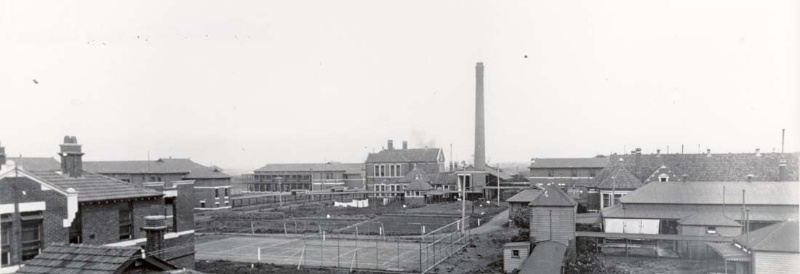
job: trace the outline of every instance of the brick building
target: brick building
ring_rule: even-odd
[[[388,140],[388,148],[376,153],[370,153],[367,158],[365,165],[366,169],[366,185],[368,190],[374,191],[378,191],[377,197],[389,197],[401,195],[410,182],[403,182],[403,178],[415,168],[420,170],[429,175],[439,174],[445,172],[445,158],[443,152],[440,148],[408,148],[407,142],[403,142],[402,148],[398,149],[394,148],[392,140]]]
[[[231,209],[231,177],[216,167],[209,167],[198,164],[187,158],[162,158],[154,161],[88,161],[83,163],[85,170],[103,175],[138,185],[157,182],[183,181],[188,180],[194,181],[194,194],[195,200],[193,204],[195,210],[210,210]]]
[[[34,258],[53,243],[67,243],[96,245],[137,246],[145,243],[144,222],[147,215],[161,214],[169,216],[169,227],[164,246],[170,250],[159,257],[175,266],[192,268],[194,264],[194,222],[191,204],[193,197],[192,181],[174,182],[158,186],[140,186],[83,170],[82,150],[75,137],[65,137],[59,154],[61,159],[58,170],[53,170],[52,163],[44,158],[10,160],[5,157],[4,148],[0,147],[0,272],[15,271],[19,265]]]
[[[349,163],[329,162],[327,163],[308,163],[286,164],[268,164],[260,168],[255,170],[253,174],[247,174],[243,175],[242,187],[243,191],[254,192],[289,191],[293,189],[301,189],[314,191],[321,190],[328,190],[332,188],[345,187],[349,189],[364,189],[364,164],[360,163]]]

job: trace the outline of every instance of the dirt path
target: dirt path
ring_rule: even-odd
[[[471,229],[470,232],[472,234],[482,234],[496,231],[502,229],[504,224],[508,222],[509,211],[508,209],[493,217],[489,222],[479,227]]]

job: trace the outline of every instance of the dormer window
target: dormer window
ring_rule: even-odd
[[[707,233],[710,234],[717,234],[717,232],[716,227],[709,226],[708,228],[707,226]]]
[[[659,182],[668,182],[669,178],[670,177],[666,174],[661,173],[658,177]]]

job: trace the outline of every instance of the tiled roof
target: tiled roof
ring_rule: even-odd
[[[668,219],[677,220],[691,216],[698,213],[698,207],[694,206],[654,204],[645,206],[632,206],[623,208],[620,203],[611,207],[604,208],[601,212],[604,218],[664,219]],[[797,206],[754,206],[750,207],[750,220],[761,222],[775,222],[797,217],[798,211]],[[741,204],[737,205],[731,205],[726,208],[726,215],[730,218],[741,221]]]
[[[85,170],[101,174],[185,174],[184,178],[190,179],[211,178],[230,178],[230,176],[214,168],[201,165],[189,159],[176,158],[174,159],[160,159],[153,161],[83,161],[83,168]]]
[[[364,168],[364,163],[349,163],[329,162],[327,163],[299,163],[277,164],[268,164],[260,168],[255,170],[255,172],[296,172],[301,171],[305,172],[312,171],[343,171],[349,174],[360,173]]]
[[[675,204],[723,204],[723,185],[725,189],[725,200],[729,203],[741,203],[743,189],[745,193],[745,203],[752,205],[798,205],[800,200],[800,183],[796,182],[672,182],[654,182],[645,185],[635,191],[624,196],[619,200],[623,203]]]
[[[542,190],[536,189],[526,189],[507,199],[506,201],[510,203],[518,202],[523,203],[529,203],[531,202],[542,193]]]
[[[57,171],[61,170],[61,166],[59,162],[53,158],[43,157],[9,157],[8,160],[12,161],[18,166],[26,170],[31,171]]]
[[[720,213],[699,213],[681,219],[677,221],[680,225],[701,226],[722,226],[737,227],[741,227],[742,225],[734,220]]]
[[[24,266],[19,269],[16,273],[86,273],[90,274],[115,273],[129,261],[135,259],[140,250],[138,247],[113,247],[101,246],[51,244],[33,259],[25,262]]]
[[[530,168],[602,168],[606,166],[609,162],[609,158],[534,158],[531,162]]]
[[[589,185],[590,188],[605,189],[633,190],[642,186],[641,181],[637,178],[621,163],[615,163],[608,166],[602,170],[594,177]]]
[[[81,177],[74,178],[53,172],[40,171],[30,172],[35,177],[65,192],[70,188],[74,189],[78,195],[78,200],[82,202],[87,201],[96,201],[118,199],[124,199],[150,197],[158,197],[164,194],[158,191],[138,186],[101,175],[88,172],[83,172]]]
[[[531,206],[537,206],[568,207],[572,207],[578,204],[567,194],[559,188],[554,185],[550,185],[528,205]]]
[[[408,187],[405,188],[405,190],[418,191],[423,191],[432,190],[433,188],[429,183],[423,180],[414,180],[409,183]]]
[[[423,148],[421,149],[401,149],[385,150],[375,153],[369,153],[366,162],[369,163],[395,163],[418,162],[438,162],[441,153],[442,153],[440,148]],[[443,154],[441,159],[444,159]]]
[[[643,181],[647,180],[656,170],[662,166],[668,167],[676,176],[688,175],[687,181],[746,181],[748,173],[754,175],[753,181],[778,181],[778,167],[781,160],[786,160],[788,176],[790,181],[800,181],[798,174],[798,164],[800,153],[761,153],[760,157],[753,153],[728,153],[716,154],[712,153],[710,157],[705,154],[641,154],[639,171],[635,170],[636,154],[618,155],[610,156],[612,162],[620,158],[624,159],[625,166],[631,170],[635,175]],[[680,177],[676,179],[670,177],[670,181],[679,181]]]
[[[749,235],[742,234],[736,238],[736,242],[742,243],[749,248],[758,251],[766,251],[789,252],[797,253],[800,252],[800,242],[799,236],[800,232],[797,220],[790,220],[775,224],[750,232]]]

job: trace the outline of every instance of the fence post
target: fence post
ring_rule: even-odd
[[[283,224],[285,235],[285,236],[288,235],[288,234],[285,222]]]
[[[337,268],[341,267],[340,266],[340,238],[337,238]]]
[[[401,267],[401,258],[399,244],[399,239],[400,238],[396,239],[397,248],[398,268],[399,270]]]
[[[422,260],[422,245],[424,241],[424,233],[421,225],[421,233],[419,249],[419,261],[420,273],[423,273]]]
[[[320,251],[321,253],[320,266],[324,266],[324,233],[323,231],[322,241],[320,243]]]
[[[254,234],[254,226],[252,220],[251,223],[251,234]]]
[[[375,257],[376,257],[375,261],[376,265],[375,269],[378,270],[379,268],[379,264],[378,264],[380,252],[379,254],[378,243],[379,238],[376,238],[375,241],[376,245],[375,246]]]

